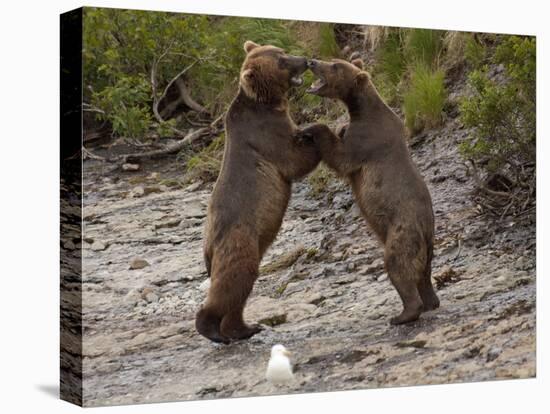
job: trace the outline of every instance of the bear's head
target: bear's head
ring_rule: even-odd
[[[247,96],[259,102],[266,103],[277,103],[284,99],[288,90],[293,86],[298,86],[302,84],[303,80],[301,76],[307,68],[307,59],[303,57],[294,56],[286,54],[283,50],[277,47],[269,45],[262,46],[247,40],[244,44],[244,49],[247,55],[241,69],[240,78],[240,85]]]
[[[363,69],[363,63],[361,59],[354,59],[351,63],[344,60],[336,59],[329,61],[323,61],[312,59],[308,61],[308,67],[317,78],[317,79],[306,92],[324,97],[343,100],[356,90],[365,88],[369,82],[369,75]]]

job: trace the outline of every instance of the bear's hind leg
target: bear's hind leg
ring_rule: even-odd
[[[435,292],[431,281],[431,277],[424,278],[420,280],[417,286],[423,303],[423,310],[428,311],[433,310],[439,308],[440,302]]]
[[[225,312],[220,325],[220,331],[223,336],[231,340],[247,339],[262,330],[258,325],[249,326],[244,322],[243,311],[247,300],[252,290],[255,281],[258,275],[257,264],[248,258],[249,263],[245,266],[239,266],[239,270],[225,274],[225,280],[232,282],[223,288],[223,297]]]
[[[423,275],[418,282],[417,287],[423,302],[423,310],[428,311],[436,309],[440,306],[440,302],[434,290],[431,278],[431,266],[433,255],[433,245],[430,237],[426,247],[427,247],[427,252]]]
[[[423,309],[423,303],[419,293],[415,279],[415,275],[410,274],[415,272],[411,267],[409,260],[405,257],[399,251],[395,252],[391,250],[391,246],[386,246],[385,263],[389,278],[396,289],[403,303],[403,311],[397,316],[391,318],[390,323],[394,325],[402,324],[414,321],[418,319]]]

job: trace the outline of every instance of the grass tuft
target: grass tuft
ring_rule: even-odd
[[[408,61],[414,64],[423,64],[429,67],[436,67],[439,65],[439,61],[443,46],[443,31],[424,29],[410,29],[405,31],[404,51]]]
[[[415,67],[412,71],[410,85],[403,98],[403,109],[405,116],[405,122],[407,127],[412,134],[416,134],[425,128],[432,128],[441,125],[443,118],[443,109],[446,98],[446,93],[444,85],[444,72],[440,69],[433,70],[421,64]]]
[[[327,191],[326,190],[331,181],[333,181],[336,177],[334,173],[327,167],[323,164],[321,164],[308,176],[307,180],[311,187],[309,194],[313,197],[317,198]]]
[[[225,135],[223,134],[216,138],[205,148],[187,160],[186,165],[185,181],[190,182],[200,180],[205,182],[214,181],[217,177],[220,171],[224,147]]]

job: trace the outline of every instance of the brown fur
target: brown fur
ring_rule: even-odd
[[[417,320],[421,312],[439,307],[439,301],[434,291],[431,280],[431,264],[433,252],[434,222],[430,193],[411,158],[406,143],[406,135],[403,123],[379,96],[367,73],[362,70],[362,61],[347,62],[339,60],[325,62],[312,60],[308,64],[310,68],[323,82],[321,88],[314,88],[311,92],[321,96],[341,100],[347,105],[350,116],[350,123],[341,138],[336,135],[325,125],[317,124],[303,130],[298,136],[313,137],[320,149],[324,162],[338,173],[350,181],[356,200],[367,221],[385,247],[385,266],[391,281],[401,297],[404,308],[401,314],[391,319],[393,325]]]
[[[245,42],[247,56],[241,69],[240,88],[228,111],[226,118],[226,142],[221,171],[216,183],[209,203],[204,248],[206,266],[211,279],[211,284],[206,301],[197,314],[196,327],[199,333],[213,341],[226,343],[232,340],[248,338],[260,330],[259,326],[248,326],[243,319],[243,309],[257,277],[261,258],[278,233],[291,193],[291,182],[305,175],[314,169],[320,161],[320,155],[313,143],[300,143],[292,139],[297,129],[288,113],[286,93],[293,83],[292,78],[302,74],[307,68],[305,58],[286,55],[282,50],[271,46],[259,46],[251,42]]]

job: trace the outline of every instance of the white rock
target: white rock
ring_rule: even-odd
[[[207,292],[209,289],[211,285],[211,281],[209,277],[203,281],[199,286],[199,289],[204,292]]]
[[[107,246],[103,243],[99,241],[93,241],[95,242],[91,245],[91,249],[94,251],[100,251],[105,250]]]
[[[387,279],[387,275],[385,274],[383,274],[377,278],[378,283],[379,282],[382,282],[386,280]]]
[[[156,293],[152,292],[150,292],[145,295],[145,300],[150,303],[154,303],[158,302],[159,298],[159,297]]]
[[[122,165],[122,170],[125,171],[138,171],[141,165],[137,164],[126,163]]]
[[[134,198],[141,197],[145,195],[145,191],[143,187],[141,186],[137,186],[139,187],[134,188],[129,194],[130,197]]]
[[[135,270],[142,269],[148,266],[149,266],[149,264],[146,260],[139,257],[136,257],[131,260],[129,268],[131,270]]]
[[[75,245],[70,239],[63,244],[63,247],[67,250],[74,250],[76,246]]]
[[[277,344],[272,347],[271,353],[271,357],[268,363],[266,374],[266,379],[271,383],[275,385],[281,385],[289,383],[294,379],[294,375],[292,371],[292,366],[289,357],[290,353],[288,351],[283,345]]]

